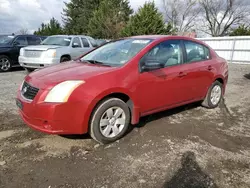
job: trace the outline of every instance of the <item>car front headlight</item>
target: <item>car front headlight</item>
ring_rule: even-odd
[[[72,80],[68,81],[65,81],[61,83],[60,83],[52,88],[52,90],[50,90],[45,99],[45,102],[52,103],[63,103],[68,101],[68,99],[74,90],[80,85],[85,83],[85,81],[77,80]]]
[[[22,47],[20,50],[20,54],[18,55],[23,56],[24,56],[24,49]]]
[[[56,57],[56,50],[54,49],[50,49],[46,51],[46,57],[47,57],[51,58]]]

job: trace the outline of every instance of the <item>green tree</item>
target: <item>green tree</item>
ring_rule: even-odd
[[[230,33],[230,36],[245,36],[250,35],[250,29],[247,25],[246,27],[243,23],[243,25],[241,25]]]
[[[37,32],[36,30],[34,33],[36,35],[42,35],[46,36],[49,35],[53,35],[62,34],[63,32],[63,30],[59,22],[54,18],[52,18],[49,22],[48,24],[42,23],[40,29],[39,27]]]
[[[70,2],[66,3],[65,4],[66,8],[63,9],[62,16],[65,28],[64,28],[66,33],[69,34],[87,34],[89,21],[92,17],[94,12],[99,6],[101,0],[71,0]]]
[[[158,10],[156,7],[154,2],[147,2],[142,6],[144,7],[140,7],[137,13],[131,17],[128,23],[124,29],[123,28],[122,35],[125,36],[139,35],[160,34],[168,34],[171,32],[172,28],[170,24],[166,25],[165,25],[164,21],[163,16]]]
[[[90,19],[88,27],[88,34],[92,36],[98,38],[115,39],[119,37],[120,37],[120,35],[121,31],[127,23],[129,19],[129,17],[133,12],[133,11],[130,6],[128,0],[102,0],[99,7],[94,13],[93,17]]]

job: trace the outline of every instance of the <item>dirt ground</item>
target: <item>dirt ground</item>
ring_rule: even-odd
[[[0,183],[0,187],[13,188],[93,188],[183,188],[218,188],[222,187],[231,188],[250,188],[250,182],[250,65],[230,65],[230,77],[224,102],[217,109],[211,110],[204,109],[197,104],[193,104],[142,118],[140,123],[122,139],[112,144],[103,146],[98,144],[86,135],[63,137],[43,134],[28,128],[21,120],[18,115],[14,100],[17,89],[25,75],[25,71],[18,70],[10,73],[0,73]]]

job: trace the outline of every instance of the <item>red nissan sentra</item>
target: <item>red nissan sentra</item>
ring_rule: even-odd
[[[46,133],[55,134],[80,134],[89,133],[97,141],[101,143],[107,143],[112,142],[122,137],[126,132],[130,124],[138,124],[140,117],[161,111],[197,101],[201,101],[203,106],[209,108],[214,108],[218,106],[224,94],[228,78],[228,66],[226,61],[220,57],[208,46],[200,41],[190,38],[175,36],[137,36],[110,42],[86,54],[78,60],[65,63],[40,70],[32,73],[27,76],[18,91],[16,102],[21,116],[25,123],[33,128]]]

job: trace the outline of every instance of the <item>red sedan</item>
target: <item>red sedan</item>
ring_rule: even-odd
[[[101,143],[107,143],[112,142],[122,137],[126,132],[130,124],[138,124],[140,117],[161,111],[197,101],[202,101],[202,105],[208,108],[214,108],[218,106],[224,94],[228,78],[228,66],[226,61],[220,57],[208,46],[200,41],[190,38],[174,36],[137,36],[110,42],[86,54],[78,60],[65,63],[40,70],[27,75],[23,83],[18,91],[16,102],[21,116],[25,123],[33,128],[46,133],[55,134],[80,134],[89,133],[97,141]]]

